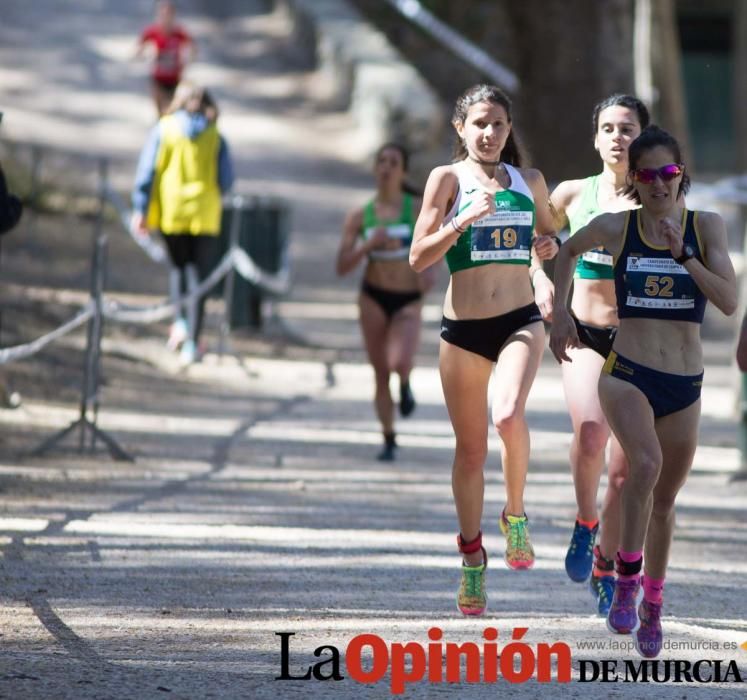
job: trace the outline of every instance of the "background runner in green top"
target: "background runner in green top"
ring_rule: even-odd
[[[568,214],[569,227],[571,236],[595,217],[603,213],[598,203],[598,190],[600,174],[586,178],[578,205],[574,208],[573,212]],[[589,251],[578,257],[574,277],[582,279],[614,279],[613,258],[610,252],[603,248]]]

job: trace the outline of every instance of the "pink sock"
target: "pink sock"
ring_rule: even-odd
[[[641,562],[643,554],[642,550],[631,552],[620,550],[618,552],[618,556],[621,561],[627,563],[632,563]],[[618,579],[622,581],[637,581],[640,577],[640,572],[635,574],[627,575],[623,574],[618,571]]]
[[[642,550],[632,552],[628,552],[623,550],[618,550],[618,554],[621,560],[628,563],[633,563],[638,561],[642,559],[643,554]]]
[[[642,583],[644,594],[644,599],[648,602],[654,603],[661,605],[663,601],[663,590],[665,579],[663,578],[653,578],[647,575],[642,578]]]

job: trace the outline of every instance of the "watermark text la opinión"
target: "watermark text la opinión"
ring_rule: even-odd
[[[482,642],[443,642],[443,629],[433,627],[428,630],[428,644],[413,641],[405,643],[388,643],[375,634],[360,634],[350,640],[344,651],[344,662],[348,677],[357,682],[367,684],[378,683],[389,672],[391,694],[402,694],[408,684],[423,681],[434,683],[478,682],[495,683],[501,678],[510,683],[523,683],[533,678],[542,683],[570,682],[572,657],[569,645],[564,642],[540,643],[534,647],[522,640],[529,628],[514,628],[509,641],[501,648],[498,642],[499,631],[491,626],[484,629]],[[281,673],[275,680],[295,680],[342,681],[345,677],[341,671],[341,651],[333,645],[321,645],[312,652],[319,661],[304,665],[297,662],[291,667],[290,644],[295,632],[277,632],[281,642]]]
[[[298,652],[290,653],[295,632],[275,632],[280,642],[280,672],[275,681],[342,681],[347,679],[364,684],[376,684],[389,675],[390,692],[395,696],[404,693],[408,685],[421,682],[436,683],[503,683],[520,684],[533,680],[540,683],[596,682],[655,683],[743,683],[741,672],[735,660],[705,659],[693,661],[666,659],[649,660],[581,659],[574,665],[569,644],[561,641],[532,645],[522,640],[529,628],[514,628],[503,647],[498,643],[499,633],[495,627],[485,627],[480,642],[452,642],[443,640],[443,629],[432,626],[427,633],[429,642],[389,643],[375,634],[365,633],[354,636],[342,650],[331,644],[320,645],[313,650],[314,661],[300,659]],[[588,639],[578,646],[590,650],[609,649],[616,642],[620,651],[630,651],[626,644],[630,640],[606,640],[595,645]],[[713,645],[703,641],[702,648],[713,649]],[[573,665],[578,667],[578,675],[573,679]],[[736,651],[737,645],[721,645]],[[680,648],[677,643],[671,642],[671,649]]]

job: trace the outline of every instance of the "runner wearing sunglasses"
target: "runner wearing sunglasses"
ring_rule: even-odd
[[[608,485],[602,508],[603,529],[595,546],[600,521],[597,506],[597,494],[610,432],[599,401],[597,383],[604,361],[609,353],[618,323],[615,296],[612,257],[607,249],[591,250],[578,258],[575,269],[571,313],[582,346],[567,349],[573,361],[561,364],[565,393],[574,433],[569,454],[577,506],[577,514],[565,561],[566,574],[574,581],[581,583],[590,578],[590,586],[600,615],[607,615],[614,590],[613,559],[618,547],[620,488],[628,467],[622,449],[615,439],[611,441],[608,469]],[[637,206],[627,193],[628,147],[649,121],[648,109],[640,100],[630,95],[613,94],[595,106],[592,117],[594,144],[602,162],[602,173],[584,179],[564,181],[557,186],[550,197],[558,227],[569,226],[571,236],[601,213],[626,211]]]
[[[673,533],[675,497],[689,474],[697,442],[703,363],[700,329],[707,300],[729,316],[737,309],[736,277],[729,257],[724,222],[716,213],[687,211],[681,204],[690,184],[677,141],[661,128],[649,125],[629,147],[629,194],[642,208],[598,216],[562,246],[555,267],[556,292],[550,346],[558,362],[571,362],[566,348],[580,346],[579,335],[566,306],[575,258],[601,245],[613,254],[619,328],[599,381],[599,395],[604,413],[629,462],[629,475],[622,486],[621,539],[615,562],[618,579],[607,620],[609,630],[622,634],[633,633],[639,654],[653,659],[662,648],[662,594]]]

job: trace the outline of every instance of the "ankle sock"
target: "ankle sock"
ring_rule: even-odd
[[[577,516],[576,521],[590,530],[593,530],[597,526],[599,522],[598,518],[593,520],[589,521],[584,520]]]
[[[468,564],[464,559],[463,557],[462,561],[462,566],[471,568],[483,566],[485,562],[483,557],[482,556],[480,562],[473,564]]]
[[[482,533],[480,529],[478,533],[477,537],[469,541],[465,541],[460,532],[457,538],[458,548],[461,554],[471,554],[479,551],[481,554],[481,561],[476,564],[467,564],[463,557],[462,564],[464,566],[471,566],[469,567],[482,566],[485,562],[485,557],[482,545]]]
[[[616,569],[618,576],[618,580],[623,581],[638,581],[640,578],[640,572],[642,565],[643,554],[642,550],[631,552],[623,550],[619,550],[617,554]]]
[[[642,578],[642,583],[644,594],[644,599],[649,602],[661,605],[663,600],[663,591],[665,580],[664,578],[653,578],[647,575]]]
[[[596,578],[613,576],[615,575],[614,566],[614,559],[607,559],[602,554],[599,545],[594,546],[594,562],[592,574]]]

